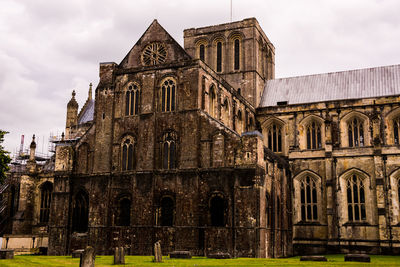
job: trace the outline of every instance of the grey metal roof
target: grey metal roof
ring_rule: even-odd
[[[92,99],[90,99],[85,107],[85,109],[80,117],[78,121],[78,125],[83,124],[88,122],[93,121],[94,113],[94,105],[95,101]]]
[[[260,105],[260,107],[277,106],[277,102],[287,101],[287,104],[297,104],[319,102],[334,100],[354,99],[378,97],[394,95],[400,95],[400,65],[387,66],[338,72],[286,78],[270,80],[265,85]]]

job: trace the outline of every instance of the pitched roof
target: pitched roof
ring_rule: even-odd
[[[92,99],[88,99],[81,111],[78,118],[78,125],[80,125],[88,122],[93,121],[94,115],[94,105],[95,101]]]
[[[294,77],[269,80],[265,85],[260,105],[260,107],[277,106],[279,102],[287,102],[287,104],[297,104],[319,102],[336,100],[355,99],[400,95],[400,65],[387,66],[338,72],[312,75]]]

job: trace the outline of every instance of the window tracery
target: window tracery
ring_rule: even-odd
[[[175,169],[176,167],[176,139],[177,141],[176,134],[173,132],[169,132],[165,134],[164,134],[162,142],[162,165],[163,169]]]
[[[276,152],[282,152],[282,126],[276,123],[272,123],[270,127],[269,126],[267,134],[268,136],[268,147],[271,151]]]
[[[122,147],[122,171],[124,171],[133,170],[135,162],[134,154],[135,150],[135,143],[133,137],[129,136],[130,137],[125,137],[121,145]]]
[[[132,83],[134,84],[129,85],[127,91],[126,89],[125,104],[125,114],[126,116],[137,115],[139,112],[139,99],[140,91],[139,87],[136,83]]]
[[[75,195],[73,206],[73,207],[72,230],[76,232],[82,233],[83,232],[87,232],[88,228],[89,206],[89,198],[87,193],[82,190]]]
[[[318,220],[318,204],[317,189],[317,185],[314,179],[309,176],[307,176],[301,180],[300,185],[301,212],[301,220],[304,221],[314,221]]]
[[[363,121],[357,117],[353,117],[348,123],[348,139],[349,147],[357,147],[364,146],[364,130]]]
[[[306,131],[307,139],[307,149],[317,149],[322,148],[321,131],[321,125],[318,123],[314,121],[312,121],[307,127]]]
[[[175,111],[176,105],[175,100],[176,102],[176,83],[174,79],[172,78],[165,78],[161,84],[162,104],[161,111],[166,112]]]
[[[365,192],[363,180],[355,174],[347,179],[346,184],[347,205],[348,217],[348,221],[366,221],[365,198]]]

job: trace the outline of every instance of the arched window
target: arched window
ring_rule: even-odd
[[[125,197],[120,200],[118,204],[118,213],[116,219],[116,225],[119,226],[129,226],[130,224],[130,222],[131,202],[129,198]]]
[[[317,188],[316,183],[313,179],[308,176],[306,176],[300,183],[301,208],[301,220],[304,221],[314,221],[318,220],[318,211]]]
[[[174,203],[173,199],[169,196],[166,196],[161,199],[160,208],[161,206],[161,216],[160,220],[161,226],[172,226],[174,221]]]
[[[137,115],[139,112],[139,91],[140,93],[139,87],[136,83],[132,83],[134,84],[129,85],[127,91],[126,90],[125,107],[125,114],[126,116],[133,115]]]
[[[135,162],[134,156],[135,146],[134,139],[131,137],[127,137],[123,140],[122,145],[122,171],[133,170]]]
[[[163,169],[175,169],[176,167],[176,134],[173,132],[169,132],[165,134],[164,134],[162,142],[162,163]]]
[[[230,113],[229,108],[230,108],[229,106],[229,102],[227,98],[226,97],[223,103],[223,109],[222,107],[223,112],[222,116],[223,122],[227,125],[229,125],[229,111]]]
[[[225,204],[224,199],[221,195],[216,195],[211,198],[210,203],[211,227],[212,226],[224,226],[225,224]]]
[[[307,149],[317,149],[322,148],[321,133],[321,126],[317,122],[313,121],[307,126]]]
[[[205,46],[204,44],[200,44],[199,49],[199,58],[203,61],[205,61]]]
[[[234,70],[239,70],[240,68],[240,41],[239,39],[235,39],[234,42]]]
[[[88,228],[89,206],[89,199],[88,195],[85,191],[81,190],[75,195],[73,203],[73,208],[72,227],[72,231],[83,233],[81,232],[87,232]]]
[[[400,144],[400,117],[399,117],[393,120],[393,129],[394,143],[396,144]]]
[[[213,84],[210,88],[209,93],[209,112],[211,116],[216,117],[216,94],[215,89]]]
[[[217,47],[217,72],[221,72],[222,70],[222,43],[220,40],[219,43],[218,41],[216,45]]]
[[[40,211],[40,223],[48,223],[49,221],[50,208],[51,200],[51,196],[53,188],[53,187],[52,183],[48,182],[46,182],[41,186]]]
[[[357,147],[364,146],[364,136],[363,121],[356,117],[355,117],[348,122],[348,133],[349,147]]]
[[[275,123],[274,123],[269,127],[268,132],[268,148],[274,152],[282,152],[282,127],[279,125]]]
[[[171,78],[167,78],[162,82],[161,86],[162,94],[162,111],[165,112],[175,111],[176,103],[175,104],[176,92],[176,82]]]
[[[365,191],[363,182],[357,175],[353,175],[347,179],[346,192],[347,192],[348,218],[349,221],[366,221],[365,198]]]

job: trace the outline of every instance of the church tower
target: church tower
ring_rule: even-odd
[[[184,31],[184,49],[194,58],[200,59],[204,62],[229,83],[236,90],[255,107],[259,105],[265,82],[270,79],[274,79],[275,73],[274,61],[275,53],[275,49],[272,43],[271,43],[255,18],[249,18],[241,21],[199,28],[192,28]]]

